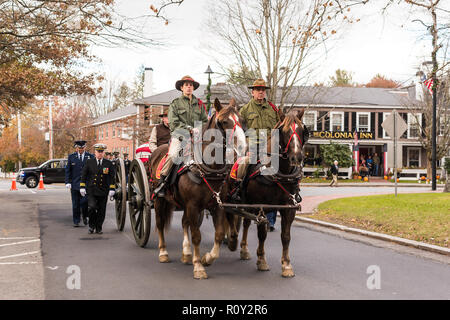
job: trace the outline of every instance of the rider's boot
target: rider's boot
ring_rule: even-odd
[[[234,202],[241,202],[241,195],[240,197],[241,191],[241,184],[240,182],[234,191],[231,196],[231,200]]]
[[[167,181],[168,180],[166,176],[162,175],[161,176],[158,186],[155,188],[154,193],[158,197],[165,197],[165,188]]]

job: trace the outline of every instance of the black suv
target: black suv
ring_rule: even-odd
[[[51,159],[36,167],[25,168],[21,169],[19,173],[16,178],[17,182],[23,185],[24,183],[29,188],[34,188],[38,185],[40,177],[41,172],[43,176],[43,180],[45,184],[56,183],[65,183],[65,167],[67,163],[67,159]]]

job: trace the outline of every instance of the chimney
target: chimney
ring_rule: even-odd
[[[416,74],[415,83],[415,91],[416,97],[415,95],[416,100],[423,101],[424,101],[423,83],[425,76],[425,75],[422,71],[418,71]]]
[[[143,96],[146,97],[153,95],[153,70],[151,67],[147,68],[146,66],[144,73],[144,83]]]

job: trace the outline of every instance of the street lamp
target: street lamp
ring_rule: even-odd
[[[207,70],[204,72],[208,74],[208,78],[207,93],[206,99],[207,101],[207,109],[208,115],[210,110],[211,104],[211,100],[210,102],[211,94],[211,79],[210,77],[212,73],[214,73],[211,69],[209,65],[208,64]]]
[[[433,51],[432,57],[432,61],[425,61],[422,65],[432,64],[433,67],[432,72],[432,82],[433,80],[432,88],[432,190],[435,191],[436,189],[436,164],[437,160],[436,151],[436,126],[437,94],[437,77],[436,79],[437,62],[435,53]]]

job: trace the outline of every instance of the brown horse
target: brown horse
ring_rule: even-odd
[[[194,279],[207,279],[207,274],[203,265],[211,265],[219,256],[220,245],[224,237],[223,225],[225,218],[224,210],[218,207],[219,202],[223,201],[220,197],[220,193],[231,166],[224,161],[214,161],[215,157],[209,164],[202,163],[192,164],[177,177],[177,182],[171,185],[164,198],[156,198],[154,204],[156,219],[156,224],[159,236],[159,262],[169,262],[164,235],[164,229],[168,229],[173,212],[176,207],[183,208],[184,212],[182,219],[182,224],[184,233],[182,262],[186,264],[194,263]],[[246,144],[245,135],[240,123],[240,118],[233,99],[228,107],[223,107],[217,98],[214,103],[215,113],[202,128],[203,138],[200,142],[203,155],[207,146],[222,145],[222,159],[225,160],[226,150],[223,146],[232,138],[239,152],[245,152]],[[200,227],[202,219],[203,209],[207,209],[211,212],[215,229],[214,248],[201,259],[200,254],[200,246],[201,238]],[[151,158],[151,174],[153,181],[153,189],[157,184],[156,171],[158,164],[168,151],[168,145],[163,145],[156,149]],[[206,136],[209,129],[216,129],[218,141],[209,142]],[[190,228],[194,253],[192,258],[191,245],[189,239],[189,230]]]
[[[257,175],[258,166],[249,167],[248,177],[257,172],[248,182],[242,201],[246,204],[259,204],[276,205],[295,204],[301,201],[299,194],[299,182],[303,157],[303,147],[308,138],[308,131],[301,121],[304,111],[303,110],[294,115],[285,115],[280,112],[280,122],[273,128],[279,132],[279,150],[271,150],[271,139],[273,135],[268,140],[268,153],[279,157],[279,171],[270,176]],[[283,277],[293,277],[294,274],[289,255],[290,229],[296,213],[296,209],[281,209],[281,239],[283,248],[281,261]],[[266,261],[264,247],[264,243],[267,236],[267,224],[259,224],[257,228],[259,243],[257,250],[257,268],[261,271],[268,271],[269,267]],[[227,214],[227,218],[229,225],[229,247],[233,252],[237,246],[237,233],[241,218]],[[240,255],[243,260],[250,259],[247,241],[248,229],[252,220],[244,218],[243,231]]]

